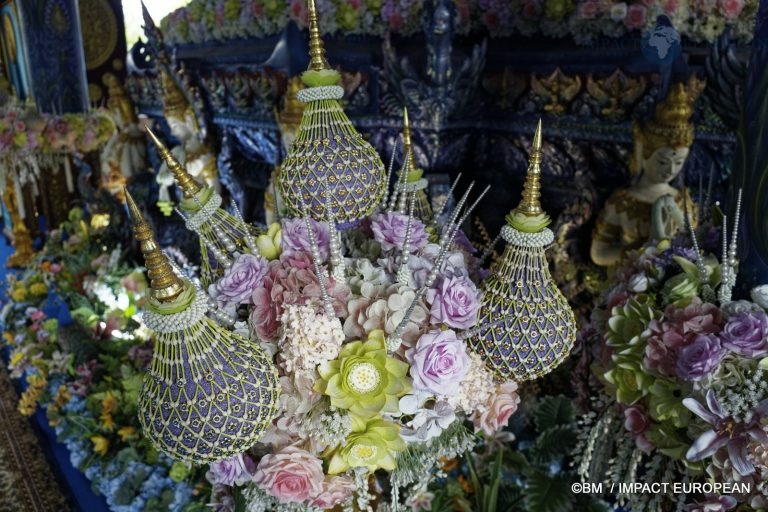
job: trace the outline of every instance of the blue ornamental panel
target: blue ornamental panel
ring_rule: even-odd
[[[77,0],[25,0],[18,3],[22,23],[33,97],[40,111],[48,113],[73,113],[86,111],[89,105],[84,57]]]

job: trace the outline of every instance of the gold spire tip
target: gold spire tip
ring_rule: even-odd
[[[542,122],[541,117],[537,123],[533,139],[532,148],[533,152],[540,153],[542,146]]]
[[[141,222],[145,222],[142,214],[134,199],[126,187],[123,188],[127,203],[130,217],[133,223],[136,224]]]
[[[308,0],[309,24],[309,34],[310,38],[309,45],[309,50],[310,60],[309,69],[315,71],[319,71],[330,68],[325,55],[325,51],[320,34],[318,19],[318,15],[314,0]]]
[[[187,197],[193,197],[203,188],[194,178],[178,161],[163,143],[152,130],[151,128],[146,127],[147,132],[156,147],[161,158],[164,160],[179,186]]]
[[[532,145],[532,149],[521,201],[515,210],[527,216],[536,216],[544,213],[540,203],[540,196],[541,186],[540,181],[541,175],[540,164],[541,160],[542,138],[542,122],[539,118],[533,138]]]
[[[410,148],[411,144],[411,133],[408,112],[407,107],[403,107],[403,132],[404,144],[406,148]]]

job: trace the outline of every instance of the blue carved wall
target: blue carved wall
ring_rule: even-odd
[[[18,5],[22,22],[32,93],[40,112],[62,113],[86,111],[89,107],[86,77],[77,0],[22,0]]]

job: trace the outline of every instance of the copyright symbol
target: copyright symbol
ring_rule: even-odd
[[[572,484],[571,488],[572,492],[577,494],[581,492],[582,486],[582,484],[578,482],[576,482]]]

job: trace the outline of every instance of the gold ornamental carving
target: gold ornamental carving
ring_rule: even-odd
[[[601,114],[606,117],[621,117],[631,105],[646,91],[647,79],[642,76],[630,77],[618,69],[609,76],[602,78],[595,78],[591,75],[588,76],[586,88],[589,93],[601,106]]]
[[[118,42],[118,27],[117,20],[108,0],[79,0],[79,9],[86,67],[89,70],[96,69],[105,63],[113,54]]]
[[[556,68],[554,72],[547,76],[542,76],[532,75],[531,80],[531,89],[548,103],[544,106],[544,111],[558,115],[565,113],[568,104],[574,99],[581,89],[582,81],[578,75],[574,76],[568,76],[562,72],[561,68]]]

